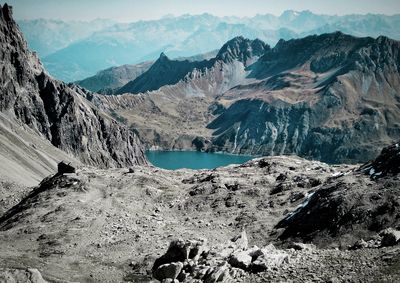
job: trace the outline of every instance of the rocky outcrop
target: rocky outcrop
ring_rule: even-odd
[[[363,165],[359,170],[371,176],[371,178],[375,178],[375,179],[384,177],[388,175],[395,175],[400,173],[400,144],[396,143],[387,147],[383,149],[380,155],[374,160]]]
[[[166,253],[155,261],[153,268],[153,277],[158,280],[175,280],[176,278],[181,282],[192,282],[195,280],[208,283],[215,282],[230,282],[239,280],[246,277],[246,273],[250,272],[254,273],[261,272],[274,268],[278,268],[283,265],[289,263],[289,256],[285,251],[277,249],[271,244],[261,249],[256,246],[248,248],[247,237],[244,231],[238,236],[233,238],[232,241],[225,246],[220,246],[212,248],[207,248],[205,240],[197,241],[192,240],[188,241],[178,240],[171,243]]]
[[[399,227],[400,221],[397,216],[400,212],[400,203],[397,196],[400,182],[396,175],[385,178],[368,178],[363,172],[357,172],[334,176],[327,181],[318,189],[307,197],[295,212],[290,214],[277,224],[276,228],[285,228],[279,238],[284,239],[301,239],[305,241],[312,241],[322,246],[335,244],[343,246],[352,245],[360,238],[368,238],[389,227]],[[399,231],[387,230],[390,235],[387,242],[396,243],[399,238]],[[397,156],[397,151],[391,151],[392,155],[387,155],[388,149],[384,149],[383,153],[388,161]],[[374,162],[380,164],[383,156],[379,156]],[[356,240],[354,236],[360,237]],[[389,148],[397,148],[392,146]]]
[[[143,149],[137,135],[113,119],[108,115],[100,111],[84,97],[91,95],[77,87],[54,80],[46,73],[35,54],[30,52],[24,39],[12,17],[12,8],[5,4],[0,11],[0,43],[1,47],[0,58],[3,67],[0,71],[0,111],[26,125],[50,141],[53,145],[74,156],[87,164],[105,167],[125,166],[146,163]]]

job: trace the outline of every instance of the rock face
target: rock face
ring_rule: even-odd
[[[76,157],[85,163],[103,167],[123,166],[146,163],[142,146],[137,136],[127,128],[123,126],[106,114],[100,111],[86,99],[90,94],[77,87],[54,80],[46,73],[36,56],[27,49],[27,45],[17,25],[12,18],[12,8],[5,4],[0,11],[0,42],[1,48],[0,55],[2,66],[0,73],[0,111],[26,125],[47,139],[55,146]]]

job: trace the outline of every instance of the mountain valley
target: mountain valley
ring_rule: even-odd
[[[176,45],[159,52],[164,40],[177,30],[171,29],[155,48],[160,56],[134,65],[124,57],[124,65],[108,68],[101,62],[95,66],[97,74],[74,83],[66,83],[53,78],[43,66],[36,53],[30,50],[8,4],[0,6],[0,282],[164,282],[400,282],[400,42],[385,36],[358,37],[340,32],[334,32],[278,41],[274,47],[255,37],[231,36],[217,50],[198,55],[175,53]],[[244,163],[209,169],[193,170],[189,169],[167,170],[153,166],[146,158],[146,150],[190,150],[254,155],[253,159]],[[242,19],[241,29],[271,29],[283,26],[297,33],[320,28],[321,21],[325,28],[336,27],[338,16],[318,16],[309,12],[288,11],[277,17],[262,15]],[[187,23],[182,30],[195,46],[197,41],[190,35],[191,23],[209,24],[209,28],[197,31],[195,36],[211,38],[213,28],[226,30],[215,16],[204,15],[199,17],[183,16],[178,19]],[[143,21],[138,24],[112,25],[107,27],[110,43],[113,34],[143,26],[151,29],[154,23]],[[158,28],[172,27],[176,19],[165,17]],[[341,22],[360,21],[357,16],[340,16]],[[224,19],[237,28],[239,18]],[[362,23],[353,33],[363,30],[372,22]],[[390,25],[397,17],[381,16]],[[68,66],[57,60],[57,68],[68,70]],[[151,45],[151,41],[142,40],[143,48]],[[101,29],[94,34],[103,41]],[[99,25],[108,25],[107,21],[98,20]],[[376,17],[365,15],[362,20]],[[73,64],[68,56],[62,58]],[[183,34],[174,34],[176,40]],[[177,40],[178,46],[186,46]]]

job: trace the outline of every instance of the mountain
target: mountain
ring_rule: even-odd
[[[135,80],[139,76],[145,72],[153,65],[154,61],[147,61],[138,64],[130,65],[124,65],[116,67],[113,67],[100,71],[95,75],[82,80],[75,83],[87,89],[88,90],[105,94],[113,94],[116,90],[120,88],[129,82]],[[188,57],[180,57],[175,60],[182,61],[186,60],[191,61],[199,61],[208,60],[215,57],[218,51],[219,50],[215,50],[209,52]]]
[[[193,72],[200,73],[200,74],[206,72],[215,65],[219,61],[226,63],[230,63],[234,61],[239,61],[245,66],[247,66],[251,60],[260,56],[264,53],[265,48],[270,48],[265,43],[257,39],[252,41],[241,37],[237,37],[227,42],[222,48],[221,48],[216,56],[209,60],[198,61],[180,60],[170,60],[163,52],[157,61],[145,72],[116,91],[116,94],[129,93],[137,93],[156,90],[165,85],[173,85],[184,79],[190,80]]]
[[[29,151],[30,155],[24,156],[24,158],[40,153],[42,146],[50,147],[50,143],[45,143],[43,139],[47,140],[55,147],[62,150],[66,153],[86,164],[102,167],[117,167],[146,163],[142,146],[136,134],[117,122],[107,114],[99,110],[85,98],[90,98],[91,94],[76,86],[63,83],[50,77],[43,68],[35,54],[28,50],[26,42],[12,17],[12,8],[6,4],[0,9],[0,36],[1,54],[0,87],[1,91],[0,102],[0,112],[12,122],[4,125],[9,132],[4,138],[13,139],[11,151],[7,146],[1,148],[3,156],[9,156],[13,150],[19,154]],[[42,139],[37,148],[23,142],[18,142],[13,135],[23,136],[22,128],[29,128],[27,135],[35,135]],[[37,155],[38,159],[45,163],[48,157]],[[20,131],[12,131],[13,125],[19,125]],[[63,155],[54,150],[50,150],[55,152],[53,159]],[[47,167],[53,164],[54,162],[47,162]],[[18,157],[10,156],[14,160]]]
[[[121,95],[106,96],[102,95],[94,95],[92,101],[96,106],[105,111],[112,111],[125,118],[128,124],[138,131],[147,148],[180,149],[201,149],[204,142],[211,140],[212,132],[205,127],[214,117],[210,110],[216,97],[238,84],[247,83],[246,76],[250,73],[245,69],[257,60],[269,46],[259,40],[250,40],[239,36],[227,42],[220,50],[215,57],[206,61],[195,62],[171,60],[162,56],[156,66],[158,70],[163,70],[164,66],[170,67],[165,75],[154,77],[154,69],[150,69],[132,82],[132,84],[147,80],[158,84],[154,87],[150,84],[141,86],[158,89],[135,95],[128,93]],[[164,77],[169,78],[169,73],[180,75],[176,78],[171,78],[175,81],[163,81]]]
[[[225,150],[233,152],[260,154],[296,154],[333,163],[344,162],[359,162],[366,161],[376,155],[377,141],[383,144],[389,144],[400,137],[399,127],[400,119],[400,97],[398,91],[400,85],[399,60],[400,43],[385,37],[371,38],[358,38],[338,32],[288,41],[281,41],[272,49],[267,51],[252,67],[249,77],[257,78],[257,82],[243,86],[238,86],[223,94],[220,100],[225,109],[208,127],[214,130],[213,150]]]
[[[171,60],[163,53],[161,53],[159,59],[144,73],[120,88],[116,92],[116,94],[120,94],[129,92],[132,93],[137,93],[149,91],[156,90],[162,86],[167,85],[171,85],[175,84],[186,76],[187,74],[195,69],[201,70],[210,66],[209,61],[191,62],[187,60],[182,61],[178,60]]]
[[[246,58],[250,42],[257,42],[238,37],[225,44],[214,59],[209,60],[214,64],[203,69],[199,68],[192,70],[182,68],[182,73],[171,72],[175,77],[159,82],[153,87],[149,84],[141,89],[132,89],[131,92],[157,90],[135,96],[128,94],[112,97],[95,96],[94,103],[104,110],[113,109],[135,127],[148,148],[177,149],[190,149],[259,155],[294,154],[331,163],[350,162],[364,162],[375,156],[380,145],[387,145],[400,137],[399,127],[400,119],[399,98],[397,90],[399,86],[399,43],[386,37],[372,38],[368,37],[360,38],[336,32],[331,34],[316,35],[289,41],[282,40],[273,48],[260,44],[257,52],[250,52],[248,63]],[[128,84],[135,84],[145,79],[148,83],[162,76],[149,70]],[[156,65],[160,70],[164,60],[169,67],[177,62],[162,57]],[[191,63],[185,66],[195,66]]]
[[[126,84],[130,81],[133,80],[145,72],[150,68],[153,62],[144,62],[139,64],[133,65],[124,65],[116,67],[113,67],[100,71],[95,75],[82,80],[75,83],[91,91],[97,92],[102,91],[113,90],[121,87]]]
[[[83,21],[67,21],[48,19],[36,19],[34,20],[18,20],[17,22],[28,43],[29,48],[37,53],[40,58],[43,58],[75,42],[83,39],[89,36],[93,33],[111,26],[116,23],[113,20],[99,19],[87,22]]]
[[[400,39],[399,27],[400,15],[389,16],[369,14],[363,15],[332,16],[315,14],[309,11],[285,11],[282,15],[276,16],[268,14],[245,18],[233,17],[217,17],[209,14],[193,15],[184,15],[177,17],[165,17],[159,20],[141,21],[125,24],[117,24],[95,31],[86,37],[75,40],[67,46],[41,58],[44,64],[51,74],[60,79],[67,81],[76,81],[95,74],[100,70],[115,66],[127,64],[135,64],[139,62],[156,60],[162,51],[170,58],[185,57],[203,53],[217,49],[230,39],[237,36],[241,36],[251,39],[258,38],[273,46],[281,39],[287,40],[315,34],[329,33],[339,30],[355,36],[375,36],[384,35],[396,39]],[[39,40],[44,46],[48,42],[35,34],[52,34],[52,31],[46,31],[46,27],[36,28],[32,25],[32,30],[25,29],[31,42]],[[82,24],[82,30],[85,30],[85,24]]]

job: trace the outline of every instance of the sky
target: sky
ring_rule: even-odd
[[[140,20],[158,19],[168,14],[176,15],[209,13],[218,16],[238,16],[242,17],[268,13],[279,15],[286,10],[294,10],[298,11],[309,10],[315,13],[333,15],[377,13],[382,14],[400,14],[400,0],[281,0],[277,1],[267,0],[7,0],[9,1],[0,0],[0,5],[6,2],[14,7],[14,15],[16,19],[24,19],[47,18],[67,20],[91,20],[97,18],[104,18],[111,19],[122,22],[130,22]]]

